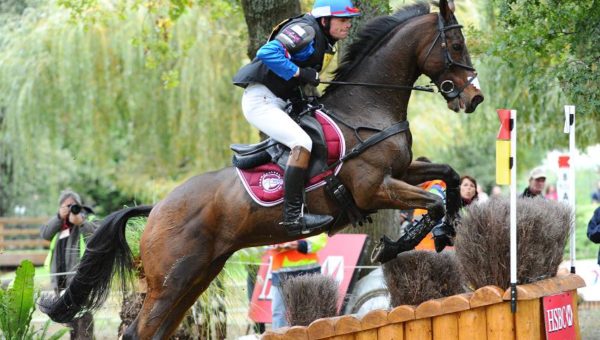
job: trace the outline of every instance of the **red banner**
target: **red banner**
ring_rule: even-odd
[[[543,309],[546,334],[546,339],[551,340],[565,340],[576,339],[574,310],[573,305],[573,298],[572,291],[551,296],[543,297]]]
[[[341,306],[350,284],[367,236],[362,234],[338,234],[328,239],[327,245],[318,253],[319,261],[321,264],[321,272],[326,275],[332,276],[338,282],[340,301],[338,301],[338,311]],[[272,259],[268,254],[264,254],[261,262],[268,265],[261,266],[258,272],[256,284],[254,289],[250,306],[249,316],[253,321],[258,322],[271,323],[271,299],[270,295],[271,283],[271,269]]]

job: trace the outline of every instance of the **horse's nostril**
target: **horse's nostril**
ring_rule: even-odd
[[[484,97],[481,95],[477,95],[472,99],[471,104],[474,108],[475,107],[484,101]]]

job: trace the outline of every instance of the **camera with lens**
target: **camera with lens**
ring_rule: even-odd
[[[75,215],[79,214],[82,210],[82,206],[77,204],[73,204],[69,206],[70,212]]]

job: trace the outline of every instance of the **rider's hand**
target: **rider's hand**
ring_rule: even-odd
[[[306,67],[308,68],[300,68],[299,71],[298,78],[305,83],[315,86],[318,86],[320,83],[319,75],[317,71],[314,69],[310,68]]]

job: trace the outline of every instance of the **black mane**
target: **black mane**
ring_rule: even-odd
[[[430,13],[430,7],[428,3],[424,2],[417,2],[419,3],[404,7],[391,15],[380,16],[370,20],[365,25],[358,33],[357,37],[354,41],[348,48],[340,64],[334,73],[335,75],[334,80],[339,81],[344,80],[357,64],[358,64],[371,52],[373,48],[379,45],[391,30],[412,18],[424,15]],[[336,85],[330,85],[327,90],[333,89]]]

